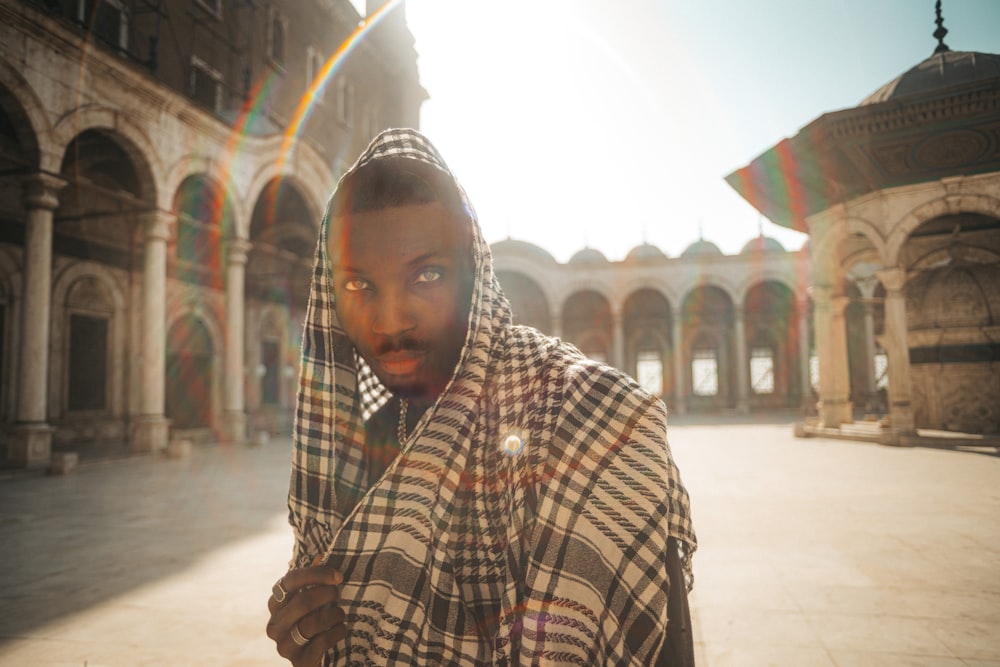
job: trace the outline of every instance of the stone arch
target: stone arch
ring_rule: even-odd
[[[164,193],[160,205],[163,210],[173,210],[177,193],[188,179],[195,177],[201,177],[210,181],[223,193],[231,215],[231,228],[227,230],[226,239],[238,238],[245,239],[249,226],[250,212],[248,208],[250,199],[237,189],[232,175],[221,162],[207,155],[198,153],[189,153],[174,162],[165,175],[162,188]]]
[[[562,335],[586,354],[601,361],[610,362],[613,354],[612,347],[613,334],[612,325],[612,305],[605,295],[593,289],[581,289],[572,293],[564,302],[561,311]]]
[[[885,264],[887,252],[886,240],[876,225],[866,219],[855,216],[849,216],[846,221],[847,229],[849,233],[861,235],[870,243],[877,255],[879,262]]]
[[[152,205],[165,210],[162,200],[168,194],[158,187],[163,181],[164,172],[155,143],[148,136],[144,128],[140,127],[126,113],[104,107],[91,106],[78,108],[60,118],[52,130],[57,144],[60,164],[65,159],[65,155],[72,141],[88,130],[92,130],[100,132],[119,145],[128,155],[137,171],[142,188],[143,198]]]
[[[734,407],[737,395],[736,386],[736,362],[734,332],[735,305],[730,292],[716,284],[704,283],[687,292],[681,305],[681,348],[684,359],[688,360],[684,379],[685,400],[692,410]],[[714,395],[700,393],[696,369],[708,361],[701,353],[714,349],[714,361],[716,372],[716,391]]]
[[[653,275],[646,274],[630,275],[619,284],[616,279],[616,285],[618,293],[627,296],[639,290],[646,289],[651,289],[659,293],[671,304],[679,304],[681,295],[672,280],[670,275],[662,270]],[[621,299],[623,304],[625,299]]]
[[[0,59],[0,106],[11,119],[19,136],[23,136],[29,143],[24,147],[32,164],[28,167],[33,171],[45,171],[51,173],[58,171],[58,152],[52,142],[52,128],[44,105],[40,100],[34,90],[17,69],[5,60]]]
[[[285,247],[281,240],[286,237],[294,240],[293,244],[285,248],[304,258],[312,258],[316,243],[316,211],[312,209],[309,199],[292,179],[275,178],[265,183],[256,196],[245,234],[252,243],[266,243],[276,246]]]
[[[672,393],[673,385],[672,361],[674,345],[672,341],[673,312],[669,298],[661,291],[652,287],[642,287],[631,291],[624,300],[621,312],[624,336],[624,370],[629,373],[648,390],[660,396]],[[650,355],[650,359],[643,359],[644,355]],[[658,363],[659,371],[654,370]],[[647,378],[647,372],[652,374]]]
[[[682,304],[690,297],[691,293],[705,287],[712,287],[725,293],[732,303],[739,303],[738,297],[740,293],[738,286],[730,279],[720,274],[710,274],[706,273],[698,275],[687,275],[678,281],[677,290],[679,297],[677,303]]]
[[[923,224],[939,217],[963,213],[977,213],[1000,220],[1000,198],[984,194],[964,194],[960,195],[948,195],[920,205],[902,217],[894,227],[886,242],[886,266],[896,266],[902,249],[910,235]]]
[[[266,189],[275,181],[293,188],[298,192],[307,206],[309,214],[308,221],[314,233],[318,232],[320,223],[325,211],[326,200],[330,194],[311,178],[292,172],[286,163],[284,170],[280,170],[280,166],[273,160],[266,160],[260,169],[253,175],[247,189],[246,201],[256,203],[263,197]],[[239,230],[243,238],[249,238],[252,219],[249,215],[246,219],[246,229]]]
[[[510,303],[514,323],[527,325],[547,333],[552,333],[552,313],[545,293],[540,284],[530,276],[518,271],[499,269],[495,273],[505,295]]]
[[[557,312],[554,305],[560,302],[555,292],[558,287],[559,280],[553,280],[549,272],[540,269],[540,262],[535,258],[525,257],[512,254],[502,250],[493,255],[493,274],[510,273],[518,273],[529,279],[539,286],[549,307],[550,317],[550,322],[554,319]]]
[[[83,129],[64,146],[59,172],[66,185],[58,194],[58,206],[53,214],[56,225],[54,230],[55,242],[64,254],[84,259],[103,257],[106,263],[126,267],[141,241],[145,218],[155,205],[158,190],[150,166],[141,150],[115,128],[90,127]]]
[[[168,256],[176,269],[176,273],[188,282],[222,290],[226,263],[225,252],[236,224],[231,193],[220,183],[206,173],[193,173],[183,180],[175,192],[170,211],[176,216],[175,231],[168,244]]]
[[[807,285],[795,281],[796,276],[791,275],[787,272],[765,267],[761,270],[750,272],[742,279],[735,291],[734,303],[745,304],[749,292],[761,283],[770,282],[778,283],[784,286],[794,295],[804,295]]]
[[[96,414],[119,421],[125,413],[125,383],[128,353],[127,342],[127,312],[125,290],[111,269],[97,262],[81,261],[68,264],[54,277],[50,333],[49,399],[50,417],[62,420],[78,415],[88,415],[91,422]],[[104,401],[95,396],[74,396],[74,375],[82,374],[88,384],[101,377],[105,386]],[[120,435],[124,438],[124,423],[104,426],[111,431],[72,434],[74,440],[108,439]],[[104,340],[104,351],[100,350],[100,340]],[[89,424],[88,429],[94,429],[96,424]]]
[[[576,293],[588,291],[597,293],[610,304],[615,304],[615,296],[609,286],[601,281],[589,276],[571,276],[562,284],[557,286],[559,291],[554,294],[551,303],[559,304],[558,311],[560,315],[564,312],[566,301]]]

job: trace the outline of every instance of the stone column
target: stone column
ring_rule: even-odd
[[[903,291],[906,281],[905,271],[899,267],[878,272],[877,276],[886,289],[885,308],[885,348],[888,360],[888,395],[891,429],[894,434],[915,434],[915,422],[911,397],[911,384],[909,351],[907,339],[907,323],[905,297]]]
[[[620,311],[612,311],[612,358],[610,361],[611,365],[625,372],[625,341],[623,316]]]
[[[557,338],[561,338],[562,334],[562,324],[561,317],[557,314],[551,316],[551,329],[550,336]]]
[[[874,303],[868,299],[863,300],[864,318],[864,345],[865,357],[866,389],[868,396],[868,409],[870,410],[875,404],[875,399],[877,390],[875,372],[876,372],[874,360],[876,351],[875,345],[874,322]]]
[[[171,213],[155,211],[146,215],[143,221],[145,232],[142,308],[141,388],[140,413],[134,422],[132,450],[138,452],[156,452],[164,450],[168,444],[169,422],[165,415],[166,299],[166,262],[167,241],[176,218]]]
[[[244,349],[245,333],[245,270],[250,244],[246,239],[236,238],[231,241],[229,246],[226,279],[226,313],[227,319],[225,365],[225,423],[226,437],[229,441],[240,444],[245,443],[247,439],[247,421],[244,392],[245,376],[245,353]]]
[[[817,352],[819,357],[820,371],[819,383],[820,407],[820,424],[828,428],[838,428],[841,424],[853,422],[852,408],[849,398],[849,375],[844,310],[847,305],[847,298],[842,296],[834,296],[832,286],[813,286],[815,310],[814,322]]]
[[[810,413],[814,407],[813,405],[810,371],[810,354],[808,320],[808,301],[802,300],[797,303],[798,310],[797,317],[797,324],[799,339],[799,358],[801,406]]]
[[[51,458],[51,439],[54,428],[47,423],[47,383],[50,340],[53,214],[58,205],[58,191],[67,184],[64,180],[49,174],[39,173],[26,178],[23,185],[24,206],[27,211],[24,253],[24,276],[21,315],[21,331],[18,354],[18,378],[15,423],[10,434],[7,457],[9,462],[19,467],[38,467],[48,465]]]
[[[737,370],[736,374],[737,392],[737,402],[736,409],[740,414],[749,414],[749,385],[748,358],[743,311],[741,306],[737,306],[734,310],[734,325],[735,333]]]
[[[685,374],[686,366],[684,358],[684,348],[682,336],[682,316],[680,311],[673,313],[672,320],[673,353],[674,371],[674,411],[680,414],[686,413],[685,388]]]

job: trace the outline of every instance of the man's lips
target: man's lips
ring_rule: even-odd
[[[400,376],[413,375],[426,356],[426,352],[413,350],[402,350],[383,353],[376,357],[378,366],[389,375]]]

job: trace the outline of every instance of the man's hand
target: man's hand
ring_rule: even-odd
[[[291,570],[275,584],[267,604],[271,615],[267,628],[267,635],[275,641],[278,654],[287,659],[296,667],[316,667],[322,664],[323,657],[327,651],[346,636],[345,614],[338,604],[340,600],[339,586],[343,580],[341,573],[327,566],[321,565]]]

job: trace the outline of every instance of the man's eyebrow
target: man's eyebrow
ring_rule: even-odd
[[[344,264],[341,264],[335,261],[331,261],[331,269],[337,271],[341,272],[354,273],[363,273],[362,270],[352,266]]]
[[[436,250],[432,250],[409,260],[406,263],[407,266],[412,266],[421,264],[430,260],[439,260],[445,257],[446,255],[440,251]]]

